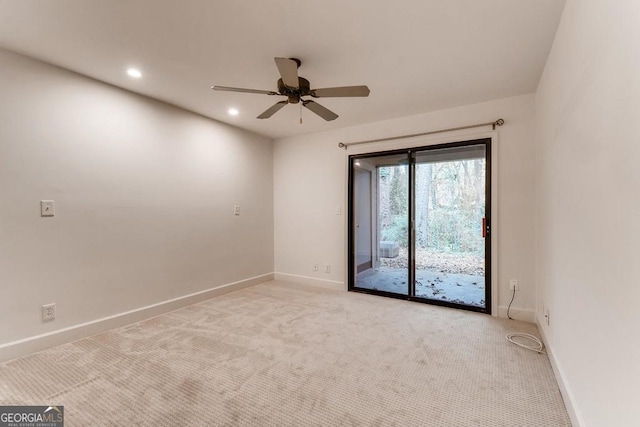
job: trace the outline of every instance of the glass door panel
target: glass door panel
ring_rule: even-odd
[[[409,296],[409,160],[408,153],[398,155],[371,156],[352,159],[352,215],[353,257],[352,262],[353,288],[367,290],[371,292]]]
[[[485,144],[477,144],[415,152],[415,297],[454,304],[486,309],[485,253],[484,222],[486,215],[486,191],[487,169]]]

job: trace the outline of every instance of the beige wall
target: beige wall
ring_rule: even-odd
[[[270,140],[9,52],[0,50],[0,259],[0,345],[59,330],[271,272],[273,268],[272,144]],[[41,321],[40,306],[52,302],[57,303],[57,319],[49,324]],[[56,217],[40,218],[41,199],[55,199]],[[241,216],[233,216],[233,205],[241,205]]]
[[[601,1],[568,0],[551,54],[537,92],[536,101],[538,155],[536,164],[537,202],[537,280],[539,287],[537,317],[543,331],[576,424],[586,426],[622,426],[637,425],[640,418],[640,309],[640,284],[636,270],[640,237],[640,120],[640,50],[640,4],[637,0]],[[549,310],[550,324],[546,325],[542,307]]]
[[[407,117],[329,132],[276,140],[274,148],[275,267],[275,271],[283,278],[345,288],[346,272],[346,213],[347,186],[346,156],[358,152],[354,147],[346,151],[337,147],[338,142],[414,133],[437,129],[492,121],[503,117],[507,124],[498,130],[498,213],[499,217],[498,254],[498,304],[503,315],[511,295],[507,284],[510,278],[520,279],[520,289],[513,304],[515,316],[533,321],[535,305],[534,262],[533,258],[534,238],[533,166],[535,153],[533,144],[534,100],[532,95],[516,97],[431,113]],[[364,150],[377,151],[402,146],[427,144],[439,141],[486,135],[486,129],[426,139],[369,145]],[[331,274],[324,273],[324,264],[331,264]],[[318,272],[311,271],[314,263],[320,263],[321,267]],[[343,215],[336,215],[336,206],[342,207]]]

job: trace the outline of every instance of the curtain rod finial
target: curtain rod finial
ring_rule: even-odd
[[[339,142],[338,145],[339,148],[345,148],[345,150],[347,149],[347,145],[342,142]]]

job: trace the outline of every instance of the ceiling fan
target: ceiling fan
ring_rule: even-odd
[[[290,103],[295,104],[302,102],[302,105],[327,121],[335,120],[339,115],[312,100],[301,98],[305,96],[310,96],[314,98],[335,97],[367,97],[371,91],[366,85],[356,86],[335,87],[316,89],[311,89],[309,81],[306,79],[298,76],[298,69],[302,62],[296,58],[281,58],[275,57],[275,61],[281,77],[277,82],[278,91],[270,91],[218,86],[212,86],[212,90],[263,94],[268,95],[286,96],[287,99],[276,103],[257,117],[259,119],[266,119],[270,117],[286,105]]]

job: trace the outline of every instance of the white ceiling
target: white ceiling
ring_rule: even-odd
[[[43,60],[111,84],[173,104],[209,117],[274,138],[321,131],[534,92],[541,74],[564,6],[563,0],[153,0],[0,0],[0,46]],[[299,122],[300,105],[288,105],[267,121],[254,118],[282,98],[256,94],[213,92],[209,87],[217,85],[276,91],[277,70],[273,57],[295,57],[301,59],[300,75],[310,80],[312,88],[367,84],[371,90],[369,98],[317,99],[341,117],[328,123],[304,108],[302,126]],[[135,81],[124,73],[129,66],[139,67],[145,76]],[[241,110],[236,118],[226,114],[230,106]]]

